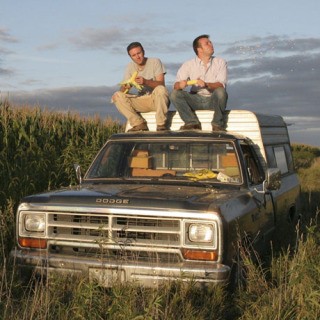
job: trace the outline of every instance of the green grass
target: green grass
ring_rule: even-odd
[[[296,232],[297,240],[288,247],[276,248],[268,260],[255,259],[254,263],[244,246],[242,256],[248,280],[233,291],[221,286],[210,286],[206,289],[200,288],[195,282],[183,283],[178,281],[166,284],[156,289],[144,288],[134,284],[125,284],[115,283],[111,289],[104,289],[84,278],[68,277],[54,277],[42,282],[24,283],[14,266],[14,261],[9,260],[9,252],[14,244],[14,215],[19,199],[28,194],[55,188],[75,182],[73,163],[80,163],[85,170],[98,150],[112,133],[122,131],[122,125],[109,119],[103,120],[96,118],[83,119],[76,115],[53,113],[42,111],[37,107],[15,108],[5,101],[0,103],[0,249],[0,319],[137,319],[218,319],[282,319],[320,319],[320,232],[316,214],[319,210],[319,174],[320,170],[318,149],[306,146],[295,146],[293,150],[296,158],[303,152],[303,158],[297,167],[302,186],[304,218]]]
[[[15,108],[10,106],[8,102],[0,102],[0,170],[1,174],[0,187],[0,208],[5,204],[9,197],[16,202],[27,194],[59,187],[63,185],[75,182],[75,178],[72,163],[80,163],[86,169],[96,153],[106,141],[111,134],[123,130],[123,125],[108,118],[103,121],[98,118],[84,119],[75,114],[65,114],[43,111],[38,107]]]

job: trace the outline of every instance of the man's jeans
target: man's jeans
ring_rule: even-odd
[[[185,124],[190,124],[195,125],[200,123],[194,111],[197,110],[214,110],[214,116],[211,123],[218,126],[223,127],[225,126],[225,121],[223,116],[225,111],[228,97],[226,90],[222,87],[218,87],[220,88],[215,89],[211,95],[212,96],[202,96],[198,94],[192,94],[183,90],[173,90],[170,96],[170,100],[174,104],[176,109],[179,113],[181,118]]]

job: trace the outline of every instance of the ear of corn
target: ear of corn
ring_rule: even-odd
[[[188,86],[195,85],[197,84],[197,80],[188,80],[187,83]]]
[[[129,85],[134,87],[139,91],[141,91],[143,87],[144,86],[142,86],[135,81],[136,76],[137,78],[138,73],[137,71],[133,73],[131,77],[127,80],[120,82],[119,86],[120,85]],[[128,89],[127,89],[123,92],[126,93],[130,90]]]

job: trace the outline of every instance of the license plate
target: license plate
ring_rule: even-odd
[[[125,279],[125,275],[124,270],[116,268],[110,268],[106,269],[100,268],[90,268],[89,271],[89,279],[92,281],[96,281],[101,285],[105,287],[109,287],[113,285],[116,282],[123,282]]]

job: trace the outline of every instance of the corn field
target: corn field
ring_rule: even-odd
[[[25,195],[55,188],[76,182],[73,167],[73,163],[79,163],[86,169],[97,152],[107,140],[110,135],[123,129],[121,124],[108,119],[102,121],[98,118],[83,119],[73,114],[52,113],[44,111],[37,107],[13,108],[6,102],[0,102],[0,170],[1,174],[0,187],[0,207],[5,206],[9,199],[17,202]]]

